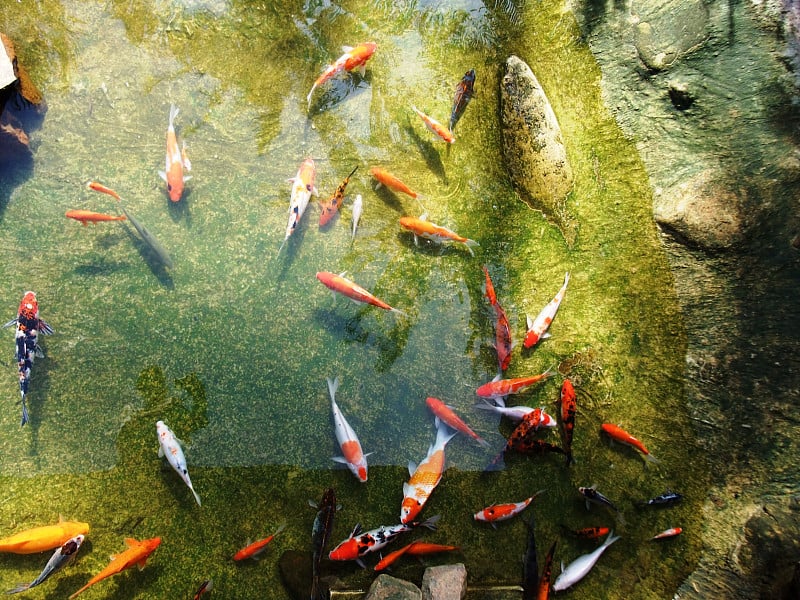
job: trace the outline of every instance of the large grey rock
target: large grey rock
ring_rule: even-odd
[[[464,564],[459,564],[437,566],[427,568],[423,575],[421,591],[424,600],[461,600],[465,597],[467,589],[467,572]]]
[[[667,0],[659,2],[636,2],[632,9],[639,20],[634,32],[634,43],[641,61],[652,71],[666,70],[682,57],[699,48],[708,37],[708,10],[703,0]]]
[[[412,583],[382,574],[375,579],[364,597],[364,600],[422,600],[422,591]]]
[[[559,227],[569,246],[574,243],[577,232],[577,224],[569,215],[566,208],[566,199],[573,186],[573,173],[568,159],[557,119],[544,91],[529,66],[517,56],[511,56],[506,62],[506,72],[501,81],[501,111],[504,155],[515,189],[526,203],[533,208],[539,210]]]

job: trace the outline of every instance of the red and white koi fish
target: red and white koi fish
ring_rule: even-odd
[[[575,389],[570,380],[565,379],[562,384],[560,392],[560,410],[562,434],[567,466],[574,461],[572,454],[572,445],[577,409],[577,405]]]
[[[460,551],[460,547],[456,546],[414,541],[400,549],[388,554],[379,561],[374,568],[376,572],[387,568],[399,559],[402,555],[418,556],[422,556],[435,553],[455,551]]]
[[[419,110],[416,106],[411,105],[412,110],[422,119],[426,127],[436,136],[440,139],[450,144],[455,143],[455,138],[452,132],[446,127],[428,115]]]
[[[366,482],[368,477],[368,467],[366,458],[357,436],[341,412],[335,400],[335,396],[339,383],[338,378],[332,380],[328,377],[327,382],[330,396],[335,428],[335,435],[344,456],[334,456],[333,460],[347,465],[351,472],[362,482]]]
[[[555,316],[564,297],[569,279],[569,273],[566,273],[563,285],[555,296],[541,311],[537,316],[535,320],[531,320],[529,316],[526,317],[527,321],[527,332],[523,344],[526,349],[535,346],[539,341],[551,336],[547,331]]]
[[[355,47],[344,46],[342,49],[344,54],[338,58],[335,62],[324,69],[324,70],[314,83],[307,97],[308,107],[310,110],[312,97],[314,90],[338,74],[344,71],[351,71],[358,69],[362,77],[365,75],[365,64],[377,49],[377,45],[373,42],[366,42],[360,44]]]
[[[555,418],[547,413],[543,407],[532,407],[521,405],[506,407],[508,406],[492,404],[487,400],[483,399],[481,403],[475,405],[475,408],[492,411],[513,421],[518,422],[534,411],[540,411],[540,427],[554,427],[558,424]]]
[[[472,438],[484,447],[489,447],[489,443],[478,435],[454,412],[452,408],[437,398],[432,397],[428,397],[425,402],[434,415],[450,427]]]
[[[575,584],[588,574],[603,553],[611,544],[620,539],[620,536],[615,536],[612,530],[601,546],[590,553],[580,556],[567,566],[556,579],[552,587],[553,591],[561,591],[570,587]]]
[[[389,311],[405,315],[403,311],[392,307],[376,297],[357,284],[346,278],[342,274],[338,275],[330,272],[317,272],[316,276],[319,281],[334,292],[337,292],[351,299],[356,302],[370,304]]]
[[[499,369],[503,372],[507,369],[510,363],[512,350],[513,346],[509,321],[504,311],[499,303],[487,268],[483,266],[486,281],[485,292],[487,298],[495,311],[495,346],[498,356]]]
[[[592,526],[583,528],[576,530],[572,530],[568,529],[564,526],[562,526],[569,534],[580,539],[588,540],[602,537],[606,535],[610,532],[610,528],[603,526]]]
[[[329,554],[329,559],[338,561],[353,560],[363,567],[362,557],[369,553],[380,550],[401,535],[418,527],[424,527],[436,531],[436,524],[442,515],[436,515],[423,522],[415,522],[390,526],[382,526],[364,533],[360,524],[356,525],[348,538],[337,545]]]
[[[659,462],[649,451],[642,442],[618,426],[613,424],[605,423],[601,425],[601,431],[607,435],[613,440],[630,446],[640,451],[646,461],[655,463]]]
[[[445,463],[445,445],[456,435],[457,431],[451,429],[437,417],[435,420],[437,431],[435,442],[429,447],[427,455],[419,465],[409,464],[409,471],[410,477],[409,481],[403,484],[403,492],[404,496],[401,507],[400,516],[401,523],[409,523],[417,516],[441,479]]]
[[[415,199],[420,199],[422,196],[413,190],[398,178],[384,169],[379,167],[371,167],[370,172],[371,176],[378,182],[378,186],[383,185],[396,192],[401,192]]]
[[[540,374],[531,376],[507,379],[499,379],[493,380],[482,385],[476,389],[476,394],[482,398],[493,399],[501,399],[508,395],[520,393],[533,385],[546,380],[554,374],[549,370]]]
[[[5,323],[3,327],[16,326],[15,339],[15,357],[18,367],[18,376],[22,408],[21,426],[25,425],[29,419],[26,404],[26,397],[28,392],[32,366],[36,357],[44,358],[44,352],[38,344],[38,334],[49,335],[53,333],[53,329],[43,319],[39,318],[39,306],[35,291],[26,291],[19,305],[17,317]]]
[[[674,527],[665,530],[649,539],[654,540],[659,540],[674,537],[682,533],[682,528],[678,527]]]
[[[135,565],[143,569],[148,558],[156,548],[161,544],[161,537],[156,537],[140,541],[132,538],[126,538],[125,542],[128,547],[120,554],[112,557],[111,562],[99,573],[95,576],[84,586],[76,592],[69,596],[69,600],[73,599],[85,590],[96,583],[106,578],[114,575]]]
[[[479,246],[478,242],[464,237],[445,227],[433,223],[426,220],[425,215],[418,218],[412,217],[402,217],[398,220],[402,228],[411,232],[414,236],[415,244],[418,244],[418,237],[422,237],[437,243],[443,243],[449,241],[457,242],[464,244],[472,256],[474,256],[474,252],[472,248]]]
[[[166,154],[165,171],[159,171],[159,175],[166,183],[169,197],[172,202],[180,202],[184,189],[184,183],[192,177],[184,175],[184,170],[191,171],[191,164],[186,155],[185,141],[182,147],[179,146],[174,126],[174,120],[180,110],[173,103],[170,107],[168,127],[166,138]]]
[[[313,159],[307,158],[301,164],[295,177],[290,179],[292,183],[289,212],[289,217],[284,240],[281,245],[279,253],[291,235],[296,229],[307,207],[312,194],[318,195],[315,185],[316,170]]]
[[[325,202],[320,202],[320,206],[321,212],[319,222],[320,227],[325,227],[337,213],[344,200],[345,191],[350,179],[358,168],[357,165],[351,172],[340,184],[329,199]]]
[[[112,221],[122,221],[127,219],[124,215],[111,215],[80,209],[72,209],[74,210],[69,210],[65,213],[65,217],[73,219],[79,222],[85,227],[89,222],[94,223]]]
[[[198,505],[201,505],[200,497],[194,490],[189,474],[187,462],[181,446],[181,443],[171,430],[164,422],[159,420],[156,424],[157,433],[159,444],[158,457],[165,457],[170,465],[179,475],[191,491]]]
[[[244,560],[250,558],[257,559],[259,555],[265,551],[267,546],[286,526],[286,524],[282,524],[274,533],[264,538],[249,544],[235,553],[232,560],[237,561]]]
[[[541,492],[540,491],[530,497],[523,500],[524,501],[499,504],[493,504],[475,513],[473,518],[477,521],[489,522],[494,528],[496,522],[507,520],[518,514],[528,507],[531,503]]]

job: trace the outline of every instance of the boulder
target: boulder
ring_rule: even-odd
[[[424,600],[461,600],[465,597],[467,589],[467,572],[464,564],[459,564],[437,566],[427,568],[423,575],[421,591]]]
[[[577,225],[567,212],[566,199],[573,186],[573,172],[568,160],[558,121],[545,93],[531,69],[524,61],[514,55],[506,61],[506,72],[501,81],[501,123],[503,135],[503,151],[513,185],[524,202],[543,213],[546,218],[558,226],[569,246],[574,243],[577,232]]]
[[[363,600],[422,600],[422,593],[418,587],[407,581],[401,580],[381,573],[373,582]]]
[[[650,71],[661,71],[669,68],[679,59],[700,47],[708,37],[708,27],[709,15],[704,0],[668,0],[657,2],[644,2],[640,0],[634,4],[632,9],[638,20],[634,33],[634,44],[640,59]]]

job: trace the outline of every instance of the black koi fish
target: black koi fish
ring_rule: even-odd
[[[655,507],[666,507],[674,505],[680,502],[684,497],[680,494],[669,490],[664,493],[649,500],[635,503],[640,507],[644,507],[648,506]]]
[[[596,490],[596,486],[590,487],[579,487],[578,491],[586,499],[587,510],[590,502],[606,507],[615,512],[620,523],[624,523],[624,519],[620,509],[601,493]]]
[[[319,580],[320,576],[320,562],[333,527],[334,517],[338,508],[334,488],[328,488],[324,493],[319,505],[309,501],[311,505],[318,509],[312,528],[312,545],[313,549],[312,570],[311,600],[319,600],[324,597],[320,588]]]
[[[464,76],[456,87],[456,89],[449,124],[449,128],[451,132],[463,114],[468,104],[472,97],[475,78],[475,73],[474,69],[470,69]]]
[[[530,522],[526,522],[528,530],[528,541],[525,553],[523,559],[523,577],[522,586],[523,592],[522,596],[523,600],[533,600],[536,596],[539,578],[537,553],[535,537],[535,520],[531,517]]]

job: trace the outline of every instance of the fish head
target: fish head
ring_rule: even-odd
[[[576,395],[573,384],[567,379],[565,379],[562,384],[560,396],[562,402],[572,402],[576,400]]]
[[[362,460],[356,463],[347,463],[352,473],[358,478],[361,483],[366,482],[368,478],[368,469],[367,465],[366,460],[362,459]]]
[[[528,349],[534,346],[538,343],[540,339],[540,334],[532,330],[527,332],[523,344],[524,348]]]
[[[140,544],[146,556],[150,554],[161,544],[162,538],[160,537],[155,537],[150,539],[142,540]]]
[[[352,537],[341,543],[329,552],[329,559],[341,561],[350,560],[356,560],[359,556],[359,545],[357,539]]]
[[[181,163],[174,163],[167,174],[167,190],[169,198],[173,202],[177,202],[181,200],[184,190],[184,180]]]
[[[404,499],[401,506],[401,510],[400,519],[401,523],[406,524],[414,520],[421,510],[423,505],[420,501],[412,497],[407,496]]]
[[[38,303],[36,293],[32,291],[26,291],[19,306],[19,315],[26,319],[33,319],[37,318],[38,312]]]
[[[73,537],[61,546],[60,552],[62,556],[67,556],[75,554],[78,550],[86,537],[82,534],[78,535]]]

